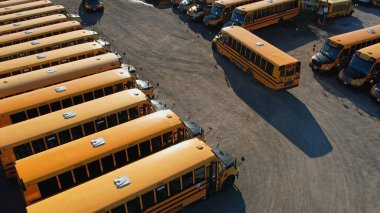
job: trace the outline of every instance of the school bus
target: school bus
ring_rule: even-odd
[[[102,176],[27,207],[27,212],[31,213],[49,211],[58,213],[62,212],[177,212],[198,200],[207,198],[217,192],[225,190],[233,186],[235,179],[239,174],[239,166],[235,157],[225,152],[211,148],[201,140],[195,138],[177,144],[133,163],[120,168]],[[31,168],[29,172],[34,172]]]
[[[81,60],[90,57],[97,56],[108,52],[103,46],[96,42],[88,42],[84,43],[59,49],[46,52],[39,53],[11,60],[0,62],[0,78],[11,76],[46,68],[57,65],[67,63],[72,61]],[[48,71],[54,72],[54,70],[49,69]]]
[[[313,71],[317,71],[323,73],[335,74],[343,68],[345,68],[357,50],[380,42],[380,25],[376,25],[374,26],[354,31],[347,33],[334,36],[326,40],[320,51],[313,55],[309,64]]]
[[[15,165],[18,176],[19,182],[22,186],[23,195],[27,205],[31,204],[93,179],[121,167],[188,139],[195,137],[203,137],[201,132],[192,133],[187,127],[185,123],[176,114],[169,110],[165,110],[150,114],[118,126],[84,137],[66,145],[51,149],[36,155],[16,161]],[[88,146],[93,141],[97,141],[99,145]],[[52,159],[42,165],[47,159]],[[31,173],[30,168],[35,168]],[[46,149],[45,144],[41,144]]]
[[[42,27],[32,29],[20,32],[0,36],[0,48],[30,41],[44,38],[69,32],[82,29],[82,27],[80,23],[76,21],[65,21],[67,22],[63,22]]]
[[[10,14],[2,16],[0,16],[0,25],[12,24],[13,23],[24,21],[41,17],[56,14],[62,14],[66,13],[66,10],[64,6],[60,5],[52,5],[54,6],[50,6],[31,10],[15,13]]]
[[[344,84],[348,84],[355,87],[360,87],[366,85],[372,84],[376,82],[380,81],[380,42],[371,46],[360,49],[356,53],[352,58],[348,66],[344,69],[339,72],[338,77]]]
[[[119,68],[121,65],[121,58],[117,55],[113,53],[107,53],[99,56],[91,57],[77,61],[74,61],[56,66],[22,74],[23,75],[17,75],[1,79],[0,84],[0,99],[28,92],[34,90],[64,82],[78,78],[84,77],[109,70]]]
[[[58,101],[62,107],[68,107],[72,105],[77,105],[94,99],[84,99],[84,96],[95,98],[95,94],[102,94],[105,96],[128,89],[135,88],[135,81],[127,71],[120,69],[114,69],[116,70],[111,70],[59,84],[32,91],[0,100],[0,127],[2,127],[21,122],[35,117],[36,116],[41,116],[52,112],[53,105],[57,105]]]
[[[2,8],[16,5],[23,4],[31,2],[37,1],[39,0],[7,0],[5,1],[0,1],[0,8]]]
[[[300,69],[301,63],[296,59],[287,54],[260,38],[241,27],[237,26],[224,27],[217,36],[212,40],[212,49],[227,57],[245,72],[246,72],[250,79],[256,79],[269,88],[273,90],[279,90],[292,88],[298,86],[300,77]]]
[[[5,173],[7,177],[15,177],[14,162],[18,160],[35,154],[44,151],[42,144],[46,144],[48,149],[65,144],[72,141],[83,137],[106,129],[151,113],[153,109],[152,105],[147,97],[142,92],[137,89],[132,89],[113,94],[77,105],[62,109],[61,103],[59,102],[52,106],[54,112],[5,127],[0,128],[0,134],[2,137],[0,140],[0,147],[1,153],[0,157]],[[92,98],[85,95],[85,99]],[[99,96],[102,94],[93,94]]]
[[[188,9],[186,13],[188,17],[194,21],[198,21],[198,20],[202,21],[205,15],[209,14],[210,10],[211,12],[212,4],[215,0],[205,0],[201,1],[201,0],[197,2],[197,4]]]
[[[258,29],[287,20],[291,19],[298,15],[300,11],[300,0],[265,0],[238,7],[234,10],[230,20],[223,26],[231,26],[235,25],[240,26],[250,31]]]
[[[65,15],[61,14],[53,14],[55,15],[46,16],[38,18],[11,24],[5,25],[0,26],[0,36],[5,36],[3,35],[11,34],[36,28],[45,26],[59,23],[69,21],[71,18]]]
[[[236,8],[242,5],[245,5],[254,2],[259,1],[257,0],[218,0],[213,3],[212,2],[212,7],[210,12],[208,15],[204,16],[203,21],[206,26],[210,26],[213,27],[217,26],[221,26],[229,20],[231,16],[232,11]]]
[[[11,60],[24,57],[30,55],[34,55],[36,54],[63,48],[76,45],[95,41],[98,43],[103,43],[108,45],[104,47],[108,49],[109,43],[104,41],[100,38],[98,33],[94,31],[84,30],[80,30],[78,31],[74,31],[62,34],[28,42],[18,44],[1,48],[0,49],[0,62]]]
[[[380,102],[380,82],[378,83],[373,85],[371,89],[370,90],[370,96],[376,100],[378,102]]]
[[[341,16],[349,16],[353,14],[354,10],[354,8],[352,4],[352,0],[323,0],[319,1],[319,8],[322,9],[325,7],[329,8],[328,9],[327,18],[331,18]]]
[[[40,1],[36,1],[23,4],[16,5],[4,7],[5,8],[0,8],[0,16],[1,16],[13,13],[35,9],[50,6],[54,4],[50,1],[46,0],[42,0]]]

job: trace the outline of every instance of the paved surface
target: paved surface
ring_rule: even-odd
[[[75,11],[79,11],[88,26],[94,27],[112,42],[113,47],[120,52],[126,52],[126,61],[140,69],[140,76],[153,82],[160,82],[159,98],[170,104],[175,103],[173,110],[184,118],[189,117],[203,126],[207,133],[207,143],[213,147],[220,142],[220,148],[232,153],[237,157],[244,156],[246,160],[242,166],[239,179],[235,182],[236,188],[219,194],[186,208],[185,212],[341,212],[380,212],[380,121],[380,105],[370,99],[366,90],[361,91],[348,88],[340,84],[335,78],[313,75],[307,64],[314,44],[319,48],[327,37],[380,23],[380,10],[372,7],[359,6],[352,17],[337,18],[321,29],[296,21],[288,26],[273,26],[256,31],[257,35],[302,61],[301,82],[300,87],[281,92],[272,92],[255,82],[248,80],[245,75],[226,59],[212,52],[209,42],[217,32],[205,29],[203,25],[189,21],[184,16],[169,8],[161,9],[126,0],[105,1],[106,9],[104,13],[85,14],[77,1],[71,0],[54,0]],[[0,212],[22,211],[24,207],[16,185],[0,177]]]

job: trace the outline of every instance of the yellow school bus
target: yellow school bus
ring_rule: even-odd
[[[80,23],[76,21],[65,21],[67,22],[63,22],[46,26],[42,27],[35,28],[28,30],[10,34],[0,36],[0,48],[3,47],[9,46],[34,40],[52,36],[69,32],[82,29],[82,27]]]
[[[319,1],[319,8],[322,9],[325,7],[328,7],[327,18],[331,18],[339,16],[350,16],[354,12],[354,8],[352,4],[352,0],[323,0]]]
[[[1,79],[0,84],[0,99],[6,98],[12,96],[28,92],[34,90],[53,85],[75,79],[91,75],[113,69],[119,68],[121,65],[121,60],[119,56],[113,53],[107,53],[99,56],[91,57],[77,61],[74,61],[56,66],[22,74],[23,75],[17,75]]]
[[[80,30],[78,31],[74,31],[58,35],[36,40],[30,42],[26,42],[6,47],[0,48],[0,62],[11,60],[24,57],[30,55],[40,54],[41,53],[58,49],[76,45],[95,41],[98,43],[103,43],[105,48],[108,48],[109,44],[108,42],[101,40],[98,33],[94,31],[86,30]]]
[[[135,88],[135,81],[128,72],[121,69],[114,69],[82,78],[77,79],[63,83],[25,93],[0,100],[0,127],[2,127],[21,122],[35,117],[44,115],[52,112],[53,108],[52,105],[59,105],[65,108],[85,102],[101,97],[125,90]],[[99,96],[95,96],[95,94],[102,94]]]
[[[37,1],[39,0],[3,0],[1,1],[0,2],[0,8],[2,8],[16,5],[23,4],[31,2]]]
[[[216,192],[222,191],[233,186],[235,179],[239,174],[239,168],[236,158],[225,152],[217,150],[211,148],[201,140],[195,138],[177,144],[152,155],[85,183],[27,207],[27,212],[31,213],[49,211],[57,213],[71,212],[176,212],[198,200],[207,198]]]
[[[88,42],[55,50],[49,51],[11,60],[0,62],[0,78],[3,78],[37,70],[47,68],[53,66],[87,58],[107,53],[107,50],[103,46],[96,42]],[[50,69],[50,72],[55,72],[55,71]]]
[[[15,33],[32,29],[45,26],[67,21],[71,19],[71,18],[65,15],[61,14],[53,14],[55,15],[46,16],[17,23],[14,23],[0,26],[0,36],[3,36],[9,34]]]
[[[258,1],[259,0],[218,0],[213,3],[212,2],[212,7],[210,12],[208,15],[204,16],[203,21],[206,26],[213,26],[211,27],[217,26],[221,26],[229,20],[231,16],[232,11],[236,8],[242,5],[246,5],[247,4]]]
[[[231,26],[235,25],[240,26],[248,30],[248,31],[252,31],[261,28],[287,20],[291,19],[298,15],[300,11],[300,0],[265,0],[245,5],[238,7],[234,10],[230,21],[223,26]]]
[[[62,14],[66,13],[66,10],[64,6],[60,5],[52,5],[54,6],[50,6],[21,12],[0,16],[0,25],[12,24],[13,23],[24,21],[41,17],[56,14]]]
[[[352,58],[348,66],[344,69],[340,71],[338,77],[344,84],[348,84],[355,87],[358,87],[380,81],[380,42],[371,46],[360,49],[356,53]]]
[[[165,110],[150,114],[118,126],[84,137],[66,145],[45,151],[37,155],[35,155],[16,161],[15,166],[27,206],[31,204],[93,179],[121,167],[188,139],[195,137],[202,137],[202,133],[198,132],[194,133],[189,130],[184,122],[176,114],[169,110]],[[88,147],[91,142],[99,144]],[[43,149],[46,149],[46,145],[42,143]],[[46,159],[52,159],[47,162]]]
[[[153,109],[152,105],[147,97],[142,92],[137,89],[132,89],[113,94],[74,106],[63,109],[60,102],[52,106],[54,112],[15,124],[0,128],[0,135],[2,135],[0,142],[0,147],[1,153],[0,157],[3,168],[7,177],[15,177],[14,161],[36,154],[45,150],[41,144],[46,144],[48,149],[65,144],[72,141],[83,137],[106,129],[151,113]],[[93,94],[96,96],[101,94]],[[114,119],[116,115],[117,119]]]
[[[224,27],[217,36],[212,40],[212,49],[227,57],[245,72],[246,72],[249,77],[257,80],[267,87],[273,90],[279,90],[292,88],[298,86],[300,77],[300,69],[301,63],[296,59],[287,54],[260,38],[241,27],[237,26]]]
[[[313,55],[309,64],[313,71],[318,71],[324,73],[335,74],[343,68],[345,68],[357,50],[380,42],[380,25],[376,25],[374,26],[354,31],[347,33],[334,36],[326,40],[320,51]]]
[[[35,9],[50,6],[54,4],[50,1],[46,0],[42,0],[40,1],[36,1],[23,4],[9,6],[2,8],[0,8],[0,16],[6,15],[8,14],[15,13],[23,11]]]

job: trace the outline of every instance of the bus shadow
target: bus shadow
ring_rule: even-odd
[[[275,92],[265,87],[258,82],[253,82],[247,78],[244,72],[237,69],[234,64],[230,63],[227,59],[216,53],[213,54],[219,66],[223,68],[227,85],[232,88],[237,95],[253,110],[285,137],[307,156],[311,158],[321,157],[331,152],[333,148],[328,139],[316,120],[308,109],[303,103],[290,93],[286,91]]]
[[[175,8],[172,8],[173,13],[178,16],[179,19],[185,24],[187,24],[188,28],[194,32],[200,34],[202,37],[203,38],[208,41],[211,41],[220,30],[219,28],[208,28],[203,24],[202,20],[198,21],[194,21],[187,17],[186,13],[182,13],[182,12]]]
[[[83,4],[80,4],[78,11],[79,11],[79,15],[81,16],[82,24],[85,26],[92,26],[99,22],[104,14],[104,11],[101,11],[87,12],[84,7]]]
[[[359,4],[354,8],[357,10],[359,10],[366,13],[370,13],[377,16],[380,16],[380,11],[379,7],[377,7],[372,4],[363,4],[360,2],[356,2],[356,4]]]
[[[327,20],[326,24],[325,25],[320,28],[328,33],[328,37],[345,33],[361,29],[365,27],[362,21],[356,17],[354,16],[347,16],[343,17],[338,17]]]
[[[350,109],[357,111],[358,114],[362,116],[369,116],[376,119],[380,119],[380,112],[379,103],[375,102],[369,95],[370,87],[356,88],[350,87],[345,85],[341,82],[335,77],[330,77],[322,75],[313,74],[313,76],[328,94],[324,93],[325,96],[330,95],[340,100],[343,108]]]
[[[4,173],[0,166],[0,212],[7,212],[22,213],[26,212],[23,196],[22,195],[18,185],[16,181],[14,180],[8,180],[4,175]]]
[[[183,213],[192,213],[205,212],[214,213],[225,212],[244,213],[246,212],[245,207],[245,203],[241,193],[238,188],[232,187],[224,192],[219,192],[215,194],[204,200],[200,200],[184,208]]]

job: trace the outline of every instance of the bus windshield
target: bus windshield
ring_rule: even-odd
[[[232,21],[236,23],[239,25],[243,24],[245,18],[245,14],[237,13],[239,12],[234,11],[232,15],[231,21]]]
[[[341,49],[337,47],[335,47],[331,45],[327,42],[326,42],[322,48],[320,52],[324,55],[333,60],[336,60],[340,53]]]
[[[373,63],[363,59],[355,55],[352,59],[349,65],[349,69],[347,69],[347,73],[346,74],[350,77],[354,79],[360,79],[366,77],[370,71],[373,65]]]
[[[224,8],[223,6],[213,5],[212,7],[211,14],[216,18],[220,17],[224,9]]]

